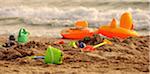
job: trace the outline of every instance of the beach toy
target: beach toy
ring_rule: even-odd
[[[66,31],[61,33],[61,36],[62,34],[63,38],[70,39],[78,39],[76,40],[81,39],[88,36],[91,36],[95,33],[93,32],[92,32],[88,29],[67,29],[69,30],[64,30]]]
[[[71,41],[70,43],[69,41],[69,46],[76,48],[81,47],[79,48],[83,48],[87,45],[86,44],[82,42],[78,42],[78,43],[75,41]]]
[[[120,27],[125,28],[131,30],[133,29],[132,16],[130,12],[126,12],[123,14],[122,15],[120,19]]]
[[[65,43],[64,40],[57,40],[59,41],[55,41],[54,44],[64,44]]]
[[[15,36],[11,34],[9,37],[9,40],[14,41],[16,40]]]
[[[44,59],[46,57],[44,56],[31,56],[28,58],[37,59]]]
[[[117,27],[117,23],[115,19],[113,19],[110,25],[108,25],[100,26],[99,30],[96,32],[110,38],[114,37],[121,38],[126,38],[132,36],[138,36],[137,32],[133,30],[132,31],[133,27],[132,18],[130,13],[128,12],[124,13],[121,17],[120,22],[120,27]]]
[[[112,44],[111,41],[110,41],[106,39],[104,39],[103,42],[94,46],[88,45],[84,48],[81,50],[86,51],[94,51],[95,49],[96,48],[101,46],[105,44]]]
[[[46,51],[45,54],[45,56],[31,56],[27,58],[36,59],[44,59],[44,62],[47,64],[61,64],[62,62],[63,53],[60,51],[62,50],[49,46]]]
[[[75,21],[75,26],[78,28],[83,28],[88,27],[88,22],[86,21],[77,21],[76,23]]]
[[[46,53],[44,59],[45,63],[48,64],[61,64],[62,62],[63,53],[60,51],[62,50],[49,46],[46,51]]]
[[[4,47],[11,47],[15,45],[16,44],[15,37],[12,33],[11,36],[10,34],[7,42],[8,43],[4,43],[6,44],[2,46]]]
[[[61,33],[61,34],[63,37],[64,38],[69,39],[73,39],[78,40],[88,36],[91,36],[95,33],[93,32],[88,29],[67,29],[69,30],[64,30],[66,31]]]
[[[18,41],[17,39],[18,43],[26,43],[28,40],[29,31],[28,33],[27,30],[25,28],[21,28],[19,31],[18,37]]]
[[[79,42],[79,47],[82,48],[86,47],[86,44],[83,42]]]
[[[78,48],[77,44],[76,46],[76,41],[71,41],[71,43],[70,41],[68,45],[75,48]]]
[[[62,34],[63,38],[70,39],[81,39],[87,36],[92,36],[94,33],[94,31],[92,31],[86,27],[88,27],[88,22],[86,21],[77,21],[75,24],[75,28],[73,28],[65,29],[61,31],[61,36]]]
[[[63,50],[64,49],[62,45],[63,44],[65,43],[64,40],[59,40],[54,42],[55,45],[59,45],[61,47],[59,48]]]
[[[62,63],[62,59],[63,55],[61,51],[59,49],[49,46],[46,51],[45,56],[30,56],[27,58],[36,59],[44,59],[44,62],[47,64],[61,64]]]

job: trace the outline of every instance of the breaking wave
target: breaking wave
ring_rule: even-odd
[[[133,20],[135,25],[135,29],[147,29],[149,27],[150,21],[150,11],[146,10],[138,9],[126,8],[128,9],[118,9],[106,10],[102,11],[95,8],[80,7],[74,8],[59,8],[53,7],[55,8],[45,7],[32,8],[30,7],[21,6],[19,7],[10,7],[0,8],[0,20],[10,20],[11,18],[14,19],[19,19],[14,21],[20,21],[26,24],[31,24],[29,25],[35,24],[39,24],[41,25],[48,24],[56,26],[62,26],[71,25],[75,22],[73,21],[82,20],[87,20],[90,24],[91,27],[97,27],[101,25],[109,24],[112,18],[116,18],[118,21],[118,25],[119,23],[120,16],[123,12],[128,11],[129,11],[134,15],[132,15],[134,20]]]

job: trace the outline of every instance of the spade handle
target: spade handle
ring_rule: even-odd
[[[98,44],[92,47],[95,48],[96,48],[105,44],[107,44],[107,42],[103,42],[99,44]]]
[[[106,39],[103,39],[105,40],[101,43],[94,46],[92,47],[95,48],[96,48],[105,44],[112,44],[111,41],[110,41]]]

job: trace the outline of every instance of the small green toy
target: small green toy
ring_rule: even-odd
[[[78,46],[77,46],[75,41],[71,41],[70,43],[69,41],[69,46],[76,48],[78,48]]]
[[[62,62],[63,54],[60,49],[59,49],[49,46],[46,51],[45,56],[31,56],[27,58],[36,59],[44,59],[44,62],[47,64],[61,64]]]
[[[49,46],[46,51],[45,58],[44,59],[45,63],[50,64],[61,64],[62,62],[63,53],[60,51],[62,50]]]
[[[19,30],[18,39],[17,38],[18,43],[24,43],[28,42],[28,37],[29,33],[26,29],[22,28]]]

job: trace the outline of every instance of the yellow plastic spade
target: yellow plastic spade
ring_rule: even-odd
[[[96,48],[106,44],[112,44],[111,41],[110,41],[106,39],[103,39],[105,40],[101,43],[94,46],[88,45],[84,48],[83,47],[83,51],[94,51],[95,49]]]

